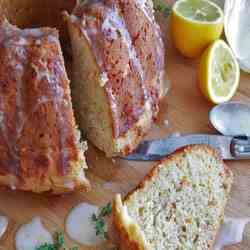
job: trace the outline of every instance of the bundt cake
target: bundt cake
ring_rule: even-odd
[[[48,191],[58,193],[89,187],[89,182],[85,177],[84,170],[87,166],[84,159],[85,144],[80,142],[80,137],[73,114],[70,94],[69,81],[66,74],[57,31],[51,28],[29,29],[22,30],[8,23],[6,19],[1,18],[0,23],[0,136],[0,184],[14,189],[38,192]]]
[[[139,185],[135,190],[128,194],[126,198],[122,201],[120,195],[116,196],[113,209],[114,221],[120,237],[120,249],[129,250],[195,250],[211,250],[219,227],[224,215],[224,209],[229,196],[230,189],[233,181],[233,174],[218,156],[216,152],[207,146],[195,145],[180,150],[157,165],[152,170]]]
[[[62,17],[62,11],[66,10],[71,12],[75,6],[78,0],[0,0],[0,15],[5,16],[10,22],[16,25],[20,28],[43,27],[54,27],[60,30],[60,37],[64,42],[66,40],[67,32],[67,28],[64,23]]]
[[[151,0],[99,0],[77,6],[71,16],[67,15],[67,19],[73,52],[73,66],[72,93],[73,103],[80,128],[85,132],[88,139],[96,146],[105,152],[107,156],[125,155],[133,151],[149,128],[156,117],[159,109],[159,101],[163,95],[164,67],[164,47],[159,28],[155,20],[153,10],[153,4]]]

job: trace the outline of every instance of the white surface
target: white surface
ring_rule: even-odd
[[[94,229],[94,224],[91,219],[92,215],[98,213],[98,207],[86,203],[82,203],[72,209],[68,216],[66,220],[66,224],[65,228],[67,233],[71,239],[76,241],[81,244],[86,245],[96,245],[101,242],[100,241],[100,237],[96,236],[95,227]]]
[[[34,217],[30,223],[22,225],[18,230],[16,234],[16,250],[34,250],[38,247],[46,243],[53,243],[53,239],[50,233],[43,226],[39,217]]]
[[[224,224],[222,224],[215,244],[214,246],[214,250],[221,250],[224,248],[223,247],[235,244],[242,242],[244,233],[245,226],[250,222],[250,218],[237,218],[225,217]]]

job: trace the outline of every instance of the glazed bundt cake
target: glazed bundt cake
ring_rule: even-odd
[[[81,129],[85,132],[88,139],[96,146],[105,152],[107,156],[125,155],[133,151],[149,128],[156,117],[159,109],[159,101],[163,95],[164,65],[164,47],[159,28],[155,20],[153,10],[153,4],[151,0],[103,0],[98,1],[88,1],[91,3],[78,5],[71,16],[67,17],[73,51],[73,68],[74,74],[72,82],[72,93],[73,103]]]
[[[69,84],[60,47],[57,30],[51,28],[27,29],[22,30],[8,23],[7,19],[1,19],[0,24],[0,140],[0,184],[14,189],[38,192],[50,191],[54,193],[59,193],[89,187],[88,181],[85,177],[84,170],[87,166],[84,159],[85,144],[80,142],[80,135],[77,129],[72,109]]]
[[[75,6],[78,0],[10,0],[0,0],[0,15],[5,16],[11,23],[16,25],[20,28],[43,27],[51,27],[59,29],[60,33],[60,37],[62,41],[66,40],[67,33],[67,29],[63,21],[62,16],[62,11],[66,10],[71,12]]]

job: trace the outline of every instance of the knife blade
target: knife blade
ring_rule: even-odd
[[[231,136],[216,135],[200,134],[189,134],[191,135],[170,136],[165,138],[152,140],[143,141],[139,146],[134,152],[123,159],[137,161],[155,161],[160,160],[166,156],[185,146],[199,144],[204,144],[208,145],[216,150],[223,159],[228,160],[246,159],[250,159],[250,138],[246,136],[239,136],[235,137]]]

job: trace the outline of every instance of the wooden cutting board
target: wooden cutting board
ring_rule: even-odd
[[[134,162],[130,162],[118,159],[108,159],[99,151],[89,145],[89,150],[87,154],[87,158],[89,166],[88,177],[91,181],[93,190],[88,193],[79,193],[60,196],[45,196],[19,192],[5,191],[0,191],[0,214],[6,215],[10,220],[10,225],[7,232],[0,241],[0,250],[10,250],[15,249],[14,244],[15,232],[20,225],[29,222],[33,216],[40,216],[43,222],[51,232],[64,229],[64,221],[71,208],[82,202],[92,203],[98,205],[103,205],[112,200],[116,192],[125,194],[134,187],[144,176],[152,166],[152,163]],[[167,38],[166,24],[166,20],[161,18],[160,22],[165,36],[167,51],[167,71],[168,77],[171,83],[171,89],[162,104],[158,124],[153,127],[148,136],[150,138],[162,137],[174,132],[189,133],[216,133],[211,127],[208,120],[208,113],[212,106],[201,95],[197,87],[197,66],[199,62],[187,59],[181,56],[173,47],[169,38]],[[250,217],[250,161],[227,162],[235,174],[235,180],[233,185],[230,199],[225,213],[230,216],[246,216]],[[246,102],[250,102],[250,75],[242,73],[241,78],[240,87],[234,99]],[[226,248],[226,250],[250,250],[250,225],[248,225],[244,235],[244,240],[241,244]],[[79,249],[85,250],[94,248],[79,246]]]

